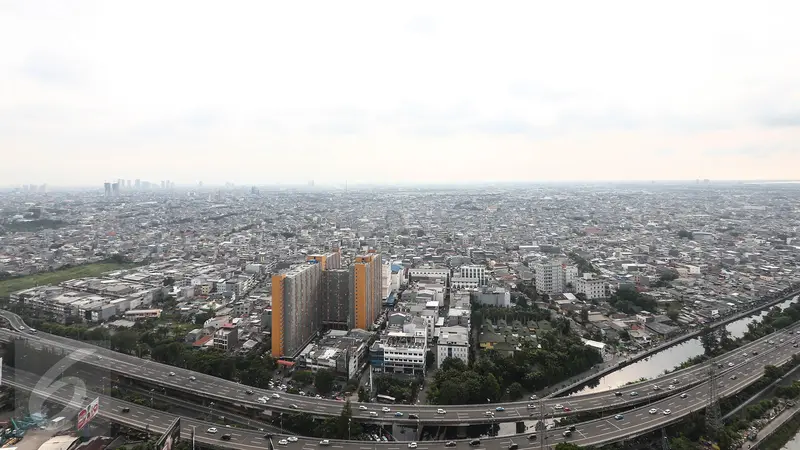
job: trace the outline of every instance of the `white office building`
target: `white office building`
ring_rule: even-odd
[[[565,289],[564,266],[560,261],[544,261],[533,264],[533,268],[535,273],[535,280],[537,292],[550,295],[563,293]]]
[[[574,283],[575,292],[584,294],[588,300],[606,298],[606,281],[601,279],[594,278],[592,273],[585,273],[583,278],[578,278]]]
[[[460,359],[467,365],[469,362],[469,328],[458,326],[453,327],[442,327],[438,329],[439,336],[436,349],[437,359],[437,368],[441,368],[442,362],[449,357]]]

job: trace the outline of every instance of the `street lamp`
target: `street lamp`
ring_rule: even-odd
[[[195,439],[196,429],[196,425],[190,425],[191,430],[192,428],[191,442],[191,446],[192,450],[195,450]]]

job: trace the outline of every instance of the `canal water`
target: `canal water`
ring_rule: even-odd
[[[800,450],[800,433],[796,434],[794,438],[785,445],[782,449],[783,450]]]
[[[704,350],[699,338],[695,338],[664,350],[635,363],[601,377],[593,387],[585,387],[571,395],[611,390],[630,382],[645,378],[654,378],[663,374],[666,369],[670,370],[691,358],[703,354]],[[767,314],[767,309],[762,312],[730,323],[726,327],[732,337],[737,338],[743,336],[749,323],[758,322]],[[516,434],[515,423],[505,423],[500,425],[499,436]],[[800,434],[793,439],[794,447],[787,447],[783,450],[800,450]],[[791,299],[775,305],[783,309],[792,303]],[[532,427],[534,423],[525,422],[527,426]]]

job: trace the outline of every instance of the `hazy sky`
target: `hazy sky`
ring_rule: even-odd
[[[0,151],[0,184],[92,184],[115,178],[215,183],[391,182],[653,179],[800,179],[800,7],[799,1],[564,1],[346,1],[78,1],[0,0]]]

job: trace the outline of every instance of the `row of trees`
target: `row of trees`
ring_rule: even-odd
[[[200,372],[227,379],[234,380],[256,387],[267,387],[277,364],[270,355],[232,355],[215,349],[195,350],[183,342],[184,332],[194,325],[174,326],[170,327],[157,325],[153,323],[138,323],[134,328],[112,332],[102,327],[89,328],[82,324],[64,325],[42,321],[36,325],[41,331],[90,342],[122,353],[131,354],[141,357],[149,355],[155,361]]]
[[[293,374],[292,379],[297,382],[303,385],[313,385],[318,393],[324,395],[329,393],[333,390],[335,378],[335,374],[328,370],[323,369],[316,372],[316,374],[309,371],[297,371]]]
[[[618,311],[628,314],[635,314],[644,311],[655,311],[657,307],[657,302],[652,298],[648,296],[640,294],[634,287],[621,286],[608,300],[612,307]]]
[[[578,336],[557,329],[538,335],[541,348],[529,343],[522,344],[522,348],[509,357],[492,350],[484,352],[469,368],[461,360],[449,358],[443,362],[442,367],[435,375],[428,392],[429,402],[440,404],[473,404],[499,401],[503,399],[518,400],[527,392],[537,391],[585,371],[602,361],[602,357],[597,350],[585,345]]]

